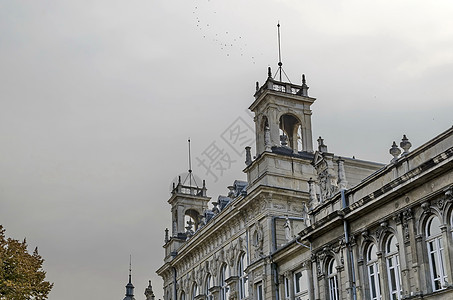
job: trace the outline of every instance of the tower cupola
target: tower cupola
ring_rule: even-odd
[[[257,84],[258,87],[254,96],[255,100],[249,108],[255,114],[256,142],[256,152],[257,156],[265,152],[271,152],[274,147],[285,147],[295,154],[299,152],[313,152],[311,116],[311,106],[316,99],[308,96],[308,88],[304,74],[302,77],[302,84],[300,85],[276,80],[271,77],[271,69],[269,66],[267,80],[261,87]]]
[[[308,87],[305,75],[302,76],[301,85],[292,83],[287,76],[288,82],[282,81],[281,74],[285,74],[279,62],[279,81],[272,77],[272,70],[268,66],[268,75],[265,82],[261,87],[257,82],[254,102],[248,108],[254,113],[256,150],[256,158],[251,162],[250,157],[250,149],[246,149],[246,169],[248,185],[248,193],[260,186],[269,186],[308,192],[308,181],[315,176],[315,171],[311,163],[314,155],[312,137],[311,106],[316,99],[308,95]]]

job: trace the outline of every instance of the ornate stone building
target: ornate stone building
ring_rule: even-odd
[[[164,300],[215,299],[279,299],[332,299],[453,299],[453,129],[451,128],[414,150],[409,152],[411,145],[405,135],[400,143],[403,153],[395,142],[390,150],[393,160],[387,165],[339,156],[329,151],[321,137],[316,150],[312,145],[311,106],[316,99],[308,96],[308,87],[303,76],[302,84],[298,85],[274,80],[269,69],[268,79],[261,87],[257,84],[255,99],[249,108],[255,114],[256,144],[256,156],[252,160],[250,147],[246,149],[246,168],[247,182],[235,181],[227,196],[220,196],[210,207],[205,185],[198,187],[179,182],[175,184],[169,200],[172,216],[172,233],[166,230],[164,263],[157,272],[164,280]]]

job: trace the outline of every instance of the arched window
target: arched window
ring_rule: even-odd
[[[220,276],[220,289],[221,287],[220,294],[220,300],[228,300],[229,296],[229,288],[227,282],[226,284],[227,275],[228,277],[227,270],[227,266],[228,265],[224,264],[221,269]]]
[[[327,266],[328,288],[329,286],[329,299],[332,300],[339,300],[338,278],[337,273],[337,268],[336,270],[337,265],[335,259],[331,258],[328,263]]]
[[[185,294],[184,290],[181,294],[181,300],[186,300]]]
[[[441,224],[439,218],[436,216],[431,216],[426,225],[426,229],[425,233],[429,260],[431,280],[432,284],[433,291],[441,290],[441,289],[445,288],[447,277],[445,270],[444,261],[444,251],[442,237],[442,233],[440,228]]]
[[[238,272],[237,272],[239,279],[239,299],[243,299],[247,298],[249,294],[248,291],[248,276],[245,270],[247,266],[246,256],[244,252],[240,257],[238,264]]]
[[[372,243],[368,248],[366,252],[366,262],[369,282],[370,298],[372,300],[377,300],[381,299],[380,283],[379,274],[378,259],[376,251],[376,246]]]
[[[210,293],[210,288],[213,286],[212,277],[210,274],[208,274],[206,279],[205,286],[205,293],[207,297],[207,300],[212,300],[213,298],[213,296],[211,292]]]
[[[400,267],[398,251],[396,238],[392,234],[387,240],[385,246],[385,251],[386,263],[388,278],[388,284],[390,295],[390,299],[395,300],[400,300],[402,291],[401,282]]]
[[[198,294],[198,285],[195,283],[194,282],[192,289],[192,298],[190,299],[195,300],[195,298]]]

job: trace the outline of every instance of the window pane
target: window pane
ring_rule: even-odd
[[[391,291],[395,291],[397,290],[396,279],[395,273],[395,269],[392,269],[390,272],[390,277],[391,287]]]
[[[440,222],[439,218],[437,216],[433,216],[428,223],[427,230],[427,236],[435,236],[441,234],[440,225],[441,225]]]
[[[377,296],[376,293],[375,279],[374,276],[370,276],[371,290],[371,294],[372,298],[375,298]]]
[[[296,272],[298,273],[295,273],[294,277],[295,289],[295,293],[297,294],[301,292],[301,283],[302,273],[300,272]]]
[[[258,284],[257,287],[257,298],[258,300],[262,300],[264,299],[263,296],[262,284]]]
[[[377,256],[375,247],[376,246],[372,245],[369,247],[367,261],[372,261],[377,260]]]
[[[388,241],[387,244],[387,253],[390,253],[397,252],[396,238],[395,240],[394,236],[391,236]]]

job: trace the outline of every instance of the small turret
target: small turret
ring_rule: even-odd
[[[154,300],[155,298],[155,296],[152,289],[151,280],[149,280],[149,284],[147,288],[145,290],[144,295],[146,296],[146,300]]]

